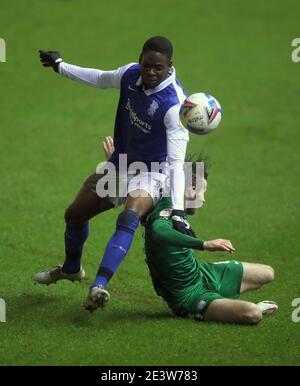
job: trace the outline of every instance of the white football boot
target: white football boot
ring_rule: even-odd
[[[275,302],[271,301],[262,301],[258,303],[257,304],[257,305],[261,311],[263,315],[269,315],[274,313],[278,311],[278,306]]]
[[[58,265],[58,266],[52,269],[45,271],[39,272],[34,275],[33,280],[35,283],[49,285],[55,283],[60,280],[81,281],[85,276],[85,272],[82,267],[81,267],[79,272],[70,274],[71,273],[66,273],[62,271],[62,265]]]
[[[110,295],[108,291],[103,288],[103,287],[99,285],[94,287],[90,288],[89,294],[84,304],[84,308],[89,311],[91,312],[95,311],[98,307],[102,308],[108,303],[110,299]]]

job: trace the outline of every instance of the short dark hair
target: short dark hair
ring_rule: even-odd
[[[152,51],[159,52],[167,56],[168,60],[170,60],[171,61],[173,53],[173,48],[172,44],[169,39],[166,38],[161,36],[156,36],[149,38],[144,44],[142,50],[142,54],[148,51]]]
[[[185,162],[191,162],[192,164],[192,182],[194,186],[196,183],[196,173],[197,169],[196,166],[198,162],[203,162],[204,164],[204,177],[207,181],[208,177],[208,169],[210,168],[211,164],[211,163],[208,156],[200,152],[201,153],[188,153],[185,158]]]

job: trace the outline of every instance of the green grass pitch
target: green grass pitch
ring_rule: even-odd
[[[300,37],[299,22],[300,3],[296,0],[278,1],[201,0],[173,1],[169,0],[87,1],[0,0],[1,27],[0,36],[6,43],[6,63],[0,63],[0,154],[1,176],[0,203],[0,297],[7,302],[7,322],[0,324],[0,365],[300,365],[300,324],[292,321],[292,299],[300,298],[299,193],[300,135],[299,101],[300,95],[300,64],[291,61],[292,39]],[[205,90],[218,98],[223,108],[223,121],[215,132],[204,137],[190,135],[189,151],[205,150],[212,160],[206,204],[191,221],[195,231],[205,239],[220,237],[229,238],[237,248],[235,259],[271,264],[276,270],[276,281],[261,290],[244,295],[242,299],[257,301],[266,299],[278,301],[280,309],[278,314],[263,320],[257,327],[197,323],[191,320],[173,318],[162,300],[155,295],[144,263],[142,233],[138,231],[132,248],[109,287],[113,299],[106,309],[90,315],[82,307],[90,283],[93,279],[104,247],[114,229],[114,223],[119,210],[99,216],[91,224],[91,234],[84,253],[84,264],[88,278],[82,283],[61,282],[50,287],[34,286],[31,280],[33,273],[63,261],[64,209],[68,206],[84,179],[103,158],[100,144],[103,137],[112,133],[118,91],[93,89],[58,76],[50,69],[43,69],[38,60],[38,49],[59,49],[65,61],[83,66],[108,69],[137,60],[143,41],[155,34],[167,35],[175,45],[174,62],[178,76],[189,93]],[[229,259],[225,254],[210,254],[206,252],[198,256],[208,261]]]

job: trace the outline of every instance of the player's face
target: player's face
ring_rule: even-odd
[[[205,201],[205,193],[207,189],[207,180],[203,178],[203,186],[198,192],[194,186],[186,189],[185,192],[185,210],[188,215],[196,214],[195,213],[197,208],[202,207]],[[195,201],[196,199],[196,208],[189,208],[188,206],[188,202],[191,201]]]
[[[140,62],[140,68],[142,80],[143,84],[146,89],[150,88],[154,88],[157,86],[168,77],[168,72],[172,64],[168,59],[166,55],[159,52],[151,51],[147,51],[141,55]]]

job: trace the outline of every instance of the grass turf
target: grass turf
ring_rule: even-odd
[[[0,260],[1,268],[0,296],[7,303],[7,323],[0,323],[0,365],[42,364],[145,365],[300,365],[300,323],[292,323],[292,299],[300,297],[299,241],[299,111],[300,65],[291,61],[291,40],[299,35],[298,20],[300,5],[296,0],[262,2],[255,0],[246,3],[236,0],[208,2],[188,1],[184,3],[154,0],[150,4],[136,0],[108,2],[94,1],[31,1],[23,2],[1,0],[1,33],[7,44],[7,63],[0,63],[1,111],[0,161],[2,181],[0,194],[1,204]],[[230,238],[237,249],[235,259],[271,264],[276,270],[276,280],[271,285],[242,297],[252,301],[270,299],[279,302],[280,312],[254,327],[197,323],[192,320],[174,319],[163,302],[154,294],[143,259],[141,231],[138,230],[132,249],[109,286],[113,300],[104,311],[89,315],[81,308],[106,243],[113,230],[118,210],[98,217],[92,222],[91,235],[84,252],[84,263],[88,277],[82,284],[62,283],[50,287],[32,286],[31,277],[34,272],[61,262],[63,258],[63,213],[85,178],[102,158],[99,144],[103,137],[112,132],[118,92],[97,90],[61,78],[39,65],[37,49],[60,49],[66,61],[84,66],[108,69],[136,60],[143,42],[153,34],[168,35],[175,45],[174,62],[178,76],[190,93],[205,90],[218,98],[223,108],[223,122],[215,133],[202,137],[191,135],[189,146],[190,151],[206,150],[212,161],[206,205],[191,221],[198,235],[205,239],[219,237]],[[208,261],[226,260],[228,255],[203,253],[200,257]]]

